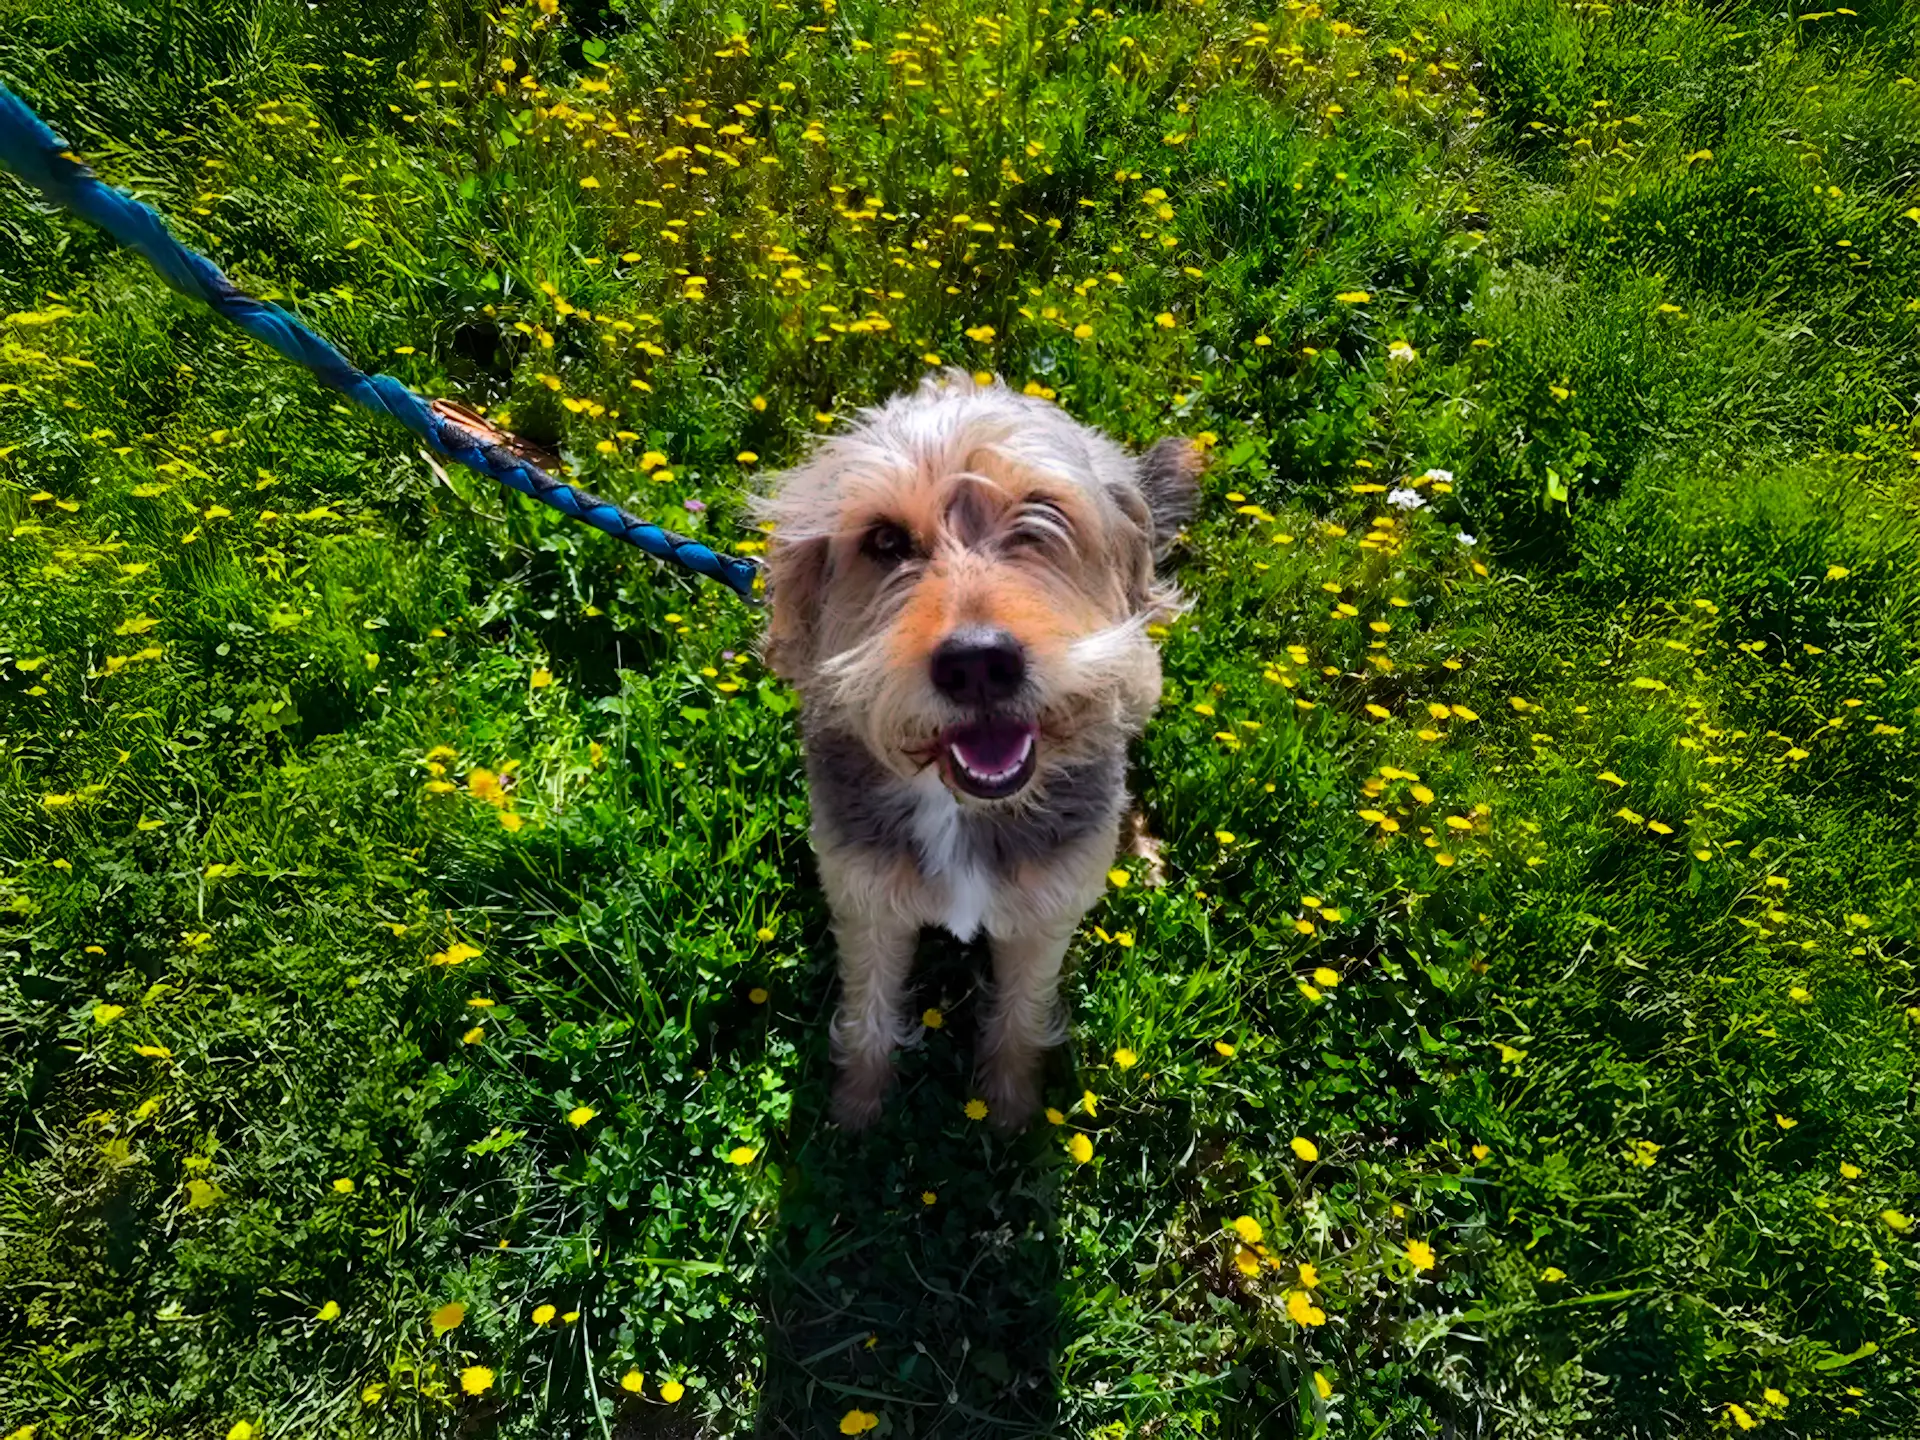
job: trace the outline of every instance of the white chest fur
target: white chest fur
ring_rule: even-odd
[[[944,927],[961,940],[972,940],[982,928],[994,896],[994,883],[990,871],[975,859],[963,825],[960,805],[931,767],[915,781],[915,804],[911,824],[924,877],[935,896],[944,895],[944,906],[926,918]]]

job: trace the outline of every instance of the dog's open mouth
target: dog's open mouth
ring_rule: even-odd
[[[1028,783],[1036,769],[1038,726],[1030,722],[996,717],[949,727],[940,737],[939,752],[943,773],[949,784],[969,795],[983,799],[1004,799],[1017,793]]]

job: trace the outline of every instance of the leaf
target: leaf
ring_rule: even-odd
[[[1548,502],[1569,503],[1569,493],[1566,482],[1555,469],[1549,466],[1547,470],[1546,493]]]

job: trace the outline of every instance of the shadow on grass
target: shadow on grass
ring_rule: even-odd
[[[758,1433],[771,1436],[833,1435],[853,1408],[888,1416],[893,1433],[944,1437],[1053,1435],[1058,1415],[1057,1361],[1066,1342],[1058,1294],[1062,1271],[1058,1230],[1059,1150],[1046,1120],[1011,1138],[966,1117],[985,952],[931,931],[922,940],[915,976],[916,1008],[941,1007],[946,1023],[899,1059],[900,1085],[879,1122],[869,1132],[852,1136],[834,1127],[826,1114],[832,1073],[822,1047],[794,1106],[779,1215],[766,1258],[767,1387],[759,1411]]]

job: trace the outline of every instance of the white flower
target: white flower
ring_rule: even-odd
[[[1390,360],[1401,363],[1410,363],[1416,359],[1416,351],[1405,340],[1396,340],[1390,345],[1389,352]]]
[[[1408,511],[1424,508],[1427,502],[1414,490],[1402,487],[1392,490],[1386,497],[1388,505]]]
[[[1468,547],[1472,547],[1477,544],[1477,540],[1475,536],[1471,535],[1464,531],[1459,531],[1456,536],[1457,541],[1464,546]]]
[[[1429,468],[1422,477],[1430,482],[1435,482],[1451,484],[1454,479],[1453,471],[1437,468]]]

